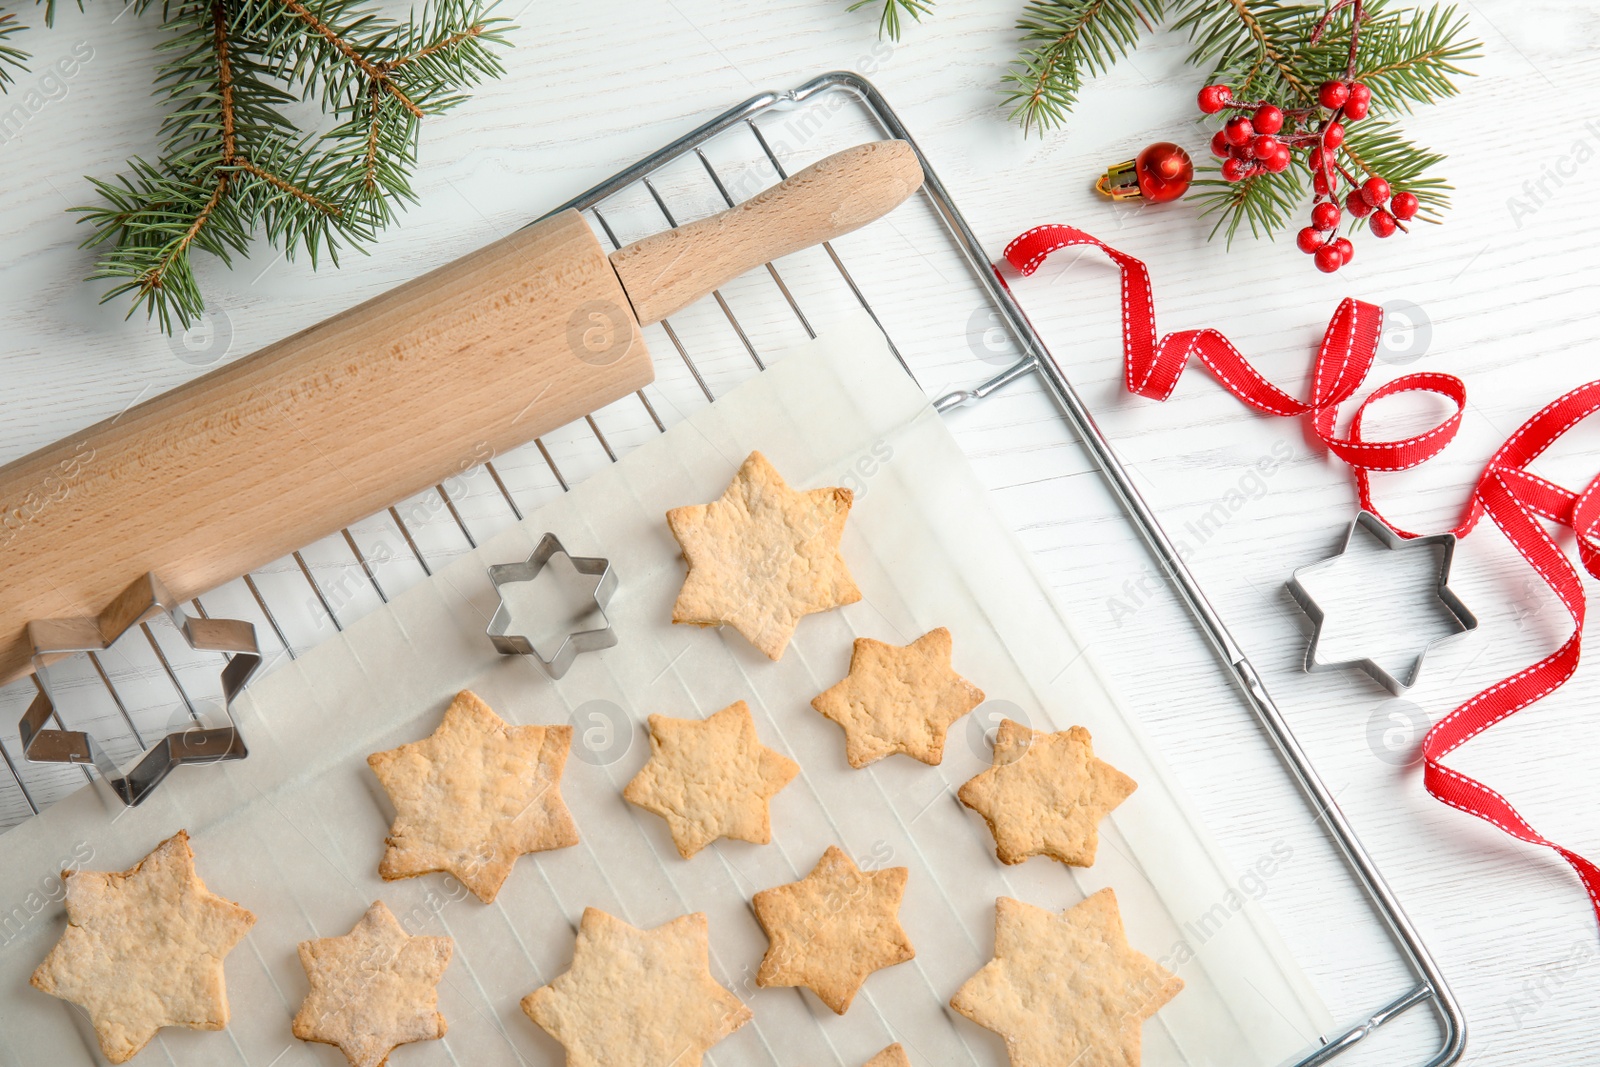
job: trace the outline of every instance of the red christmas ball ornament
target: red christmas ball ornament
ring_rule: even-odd
[[[1318,101],[1324,107],[1330,110],[1336,110],[1346,104],[1350,94],[1349,88],[1342,82],[1330,80],[1320,86],[1318,92]]]
[[[1389,183],[1381,177],[1375,176],[1368,178],[1361,187],[1361,193],[1366,202],[1374,207],[1380,206],[1389,199],[1391,191]]]
[[[1334,229],[1338,224],[1341,218],[1341,213],[1338,207],[1330,202],[1320,202],[1313,207],[1311,218],[1313,227],[1318,230],[1327,231]]]
[[[1198,94],[1198,107],[1204,114],[1214,114],[1219,112],[1231,102],[1231,90],[1228,85],[1219,84],[1203,87]]]
[[[1359,190],[1351,190],[1346,197],[1345,206],[1355,218],[1365,218],[1373,211],[1373,207],[1366,201]]]
[[[1166,203],[1182,197],[1189,187],[1194,171],[1192,160],[1184,148],[1169,142],[1158,142],[1148,146],[1135,158],[1109,168],[1096,183],[1096,190],[1115,200],[1143,199],[1153,203]],[[1224,169],[1235,160],[1224,161]]]
[[[1324,233],[1312,227],[1308,226],[1299,230],[1296,236],[1296,246],[1303,252],[1307,254],[1314,254],[1324,245]]]
[[[1285,118],[1284,114],[1281,109],[1273,105],[1267,104],[1257,109],[1251,118],[1253,129],[1259,134],[1276,134],[1282,130]]]
[[[1337,247],[1331,243],[1323,246],[1316,251],[1314,259],[1317,269],[1325,273],[1333,273],[1340,269],[1344,263],[1343,256]]]
[[[1398,219],[1402,221],[1410,221],[1417,213],[1420,206],[1418,198],[1412,192],[1401,192],[1393,195],[1390,205],[1390,211]]]
[[[1222,129],[1229,144],[1236,146],[1247,145],[1255,133],[1251,122],[1248,118],[1237,116],[1228,120]]]
[[[1387,211],[1377,210],[1368,221],[1368,227],[1377,238],[1386,238],[1394,233],[1398,225],[1394,216]]]
[[[1355,82],[1349,88],[1349,94],[1344,106],[1344,113],[1346,118],[1352,121],[1357,121],[1365,117],[1369,110],[1372,96],[1370,88],[1359,82]]]

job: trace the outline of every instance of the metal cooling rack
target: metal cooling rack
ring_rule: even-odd
[[[1439,1067],[1458,1061],[1466,1044],[1460,1008],[1408,918],[1312,766],[1257,672],[1212,607],[1081,398],[1002,283],[926,157],[926,185],[915,203],[867,229],[751,273],[647,332],[659,379],[644,390],[508,454],[464,458],[459,475],[191,603],[199,615],[250,619],[258,625],[268,669],[324,639],[646,439],[661,432],[766,365],[763,357],[817,334],[834,316],[864,308],[884,330],[896,357],[914,379],[970,382],[981,373],[971,340],[950,352],[950,325],[961,320],[1005,332],[1003,345],[984,340],[981,354],[998,369],[977,383],[936,394],[940,413],[966,409],[997,395],[1016,405],[1041,399],[1055,428],[1073,433],[1040,449],[1068,457],[1057,482],[1094,469],[1160,569],[1230,680],[1273,755],[1306,803],[1295,848],[1321,838],[1307,880],[1328,895],[1300,908],[1316,921],[1279,923],[1292,949],[1338,1017],[1356,1021],[1329,1034],[1306,1035],[1308,1052],[1293,1067],[1354,1060]],[[786,93],[755,96],[562,206],[581,210],[611,247],[731,205],[829,151],[876,136],[913,140],[875,88],[858,74],[836,71]],[[61,665],[55,687],[76,728],[96,730],[119,761],[133,757],[153,737],[192,716],[218,685],[218,658],[191,650],[161,617],[102,654]],[[88,769],[21,762],[15,726],[36,685],[26,679],[0,691],[0,827],[11,827],[84,783]],[[1314,928],[1329,926],[1338,944],[1366,939],[1368,953],[1329,951]],[[1170,761],[1185,743],[1154,730]],[[1371,990],[1381,986],[1398,991],[1375,1009]],[[1405,1051],[1379,1040],[1379,1031],[1410,1041]],[[1434,1026],[1415,1026],[1421,1006],[1431,1009]],[[932,332],[946,344],[912,344]],[[1038,406],[1018,409],[1023,419],[1040,416]],[[1331,892],[1341,875],[1352,891]]]

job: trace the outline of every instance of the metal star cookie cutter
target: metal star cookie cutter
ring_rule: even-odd
[[[605,609],[617,587],[618,580],[607,559],[599,557],[580,557],[571,555],[553,533],[546,533],[526,562],[491,565],[487,570],[500,601],[486,631],[498,652],[508,655],[524,655],[532,657],[552,679],[560,679],[568,672],[578,654],[613,647],[618,643],[618,637],[611,627]],[[533,581],[548,562],[556,555],[565,556],[579,574],[597,578],[593,596],[594,608],[605,624],[601,627],[567,634],[554,655],[548,660],[541,655],[528,637],[512,630],[514,623],[500,588],[507,584]]]
[[[1362,509],[1348,528],[1337,552],[1331,557],[1296,569],[1286,584],[1290,594],[1313,623],[1313,631],[1306,650],[1304,668],[1308,673],[1353,667],[1359,668],[1397,697],[1415,684],[1428,653],[1439,644],[1452,640],[1478,628],[1478,620],[1448,585],[1457,538],[1453,533],[1404,538],[1391,529],[1375,514]],[[1316,655],[1326,616],[1322,608],[1309,594],[1302,582],[1303,576],[1332,565],[1347,551],[1359,527],[1390,551],[1441,548],[1435,594],[1451,615],[1459,629],[1431,640],[1419,651],[1401,678],[1392,674],[1370,657],[1334,662],[1319,661]]]
[[[112,791],[128,806],[139,805],[174,768],[187,764],[205,764],[245,758],[249,753],[231,715],[231,703],[263,661],[252,624],[246,621],[189,617],[155,574],[146,574],[129,585],[97,616],[30,621],[27,632],[39,692],[18,724],[25,758],[30,761],[93,764]],[[106,651],[123,633],[159,614],[165,614],[192,648],[231,654],[221,672],[225,726],[193,728],[168,734],[145,751],[125,773],[91,733],[63,728],[48,666],[72,654]],[[52,717],[61,728],[47,728]]]

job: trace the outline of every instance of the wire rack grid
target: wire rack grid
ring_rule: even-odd
[[[1253,750],[1261,789],[1244,792],[1245,818],[1236,780],[1224,800],[1202,754],[1215,737],[1171,721],[1147,722],[1235,864],[1244,870],[1266,848],[1298,857],[1268,910],[1344,1028],[1308,1036],[1298,1067],[1340,1061],[1446,1067],[1465,1047],[1465,1024],[1449,988],[1255,671],[1207,600],[1085,404],[999,278],[921,150],[927,182],[916,202],[860,232],[765,266],[646,331],[658,379],[643,390],[502,456],[475,449],[437,486],[191,602],[196,614],[255,621],[268,670],[328,637],[639,444],[689,416],[842,314],[866,310],[884,331],[897,360],[951,418],[963,446],[1006,510],[1016,487],[1061,496],[1059,521],[1083,528],[1083,544],[1107,550],[1089,566],[1045,567],[1068,605],[1093,595],[1100,573],[1156,564],[1168,582],[1155,610],[1169,630],[1162,657],[1193,670],[1187,684],[1235,707],[1242,726],[1228,743]],[[860,75],[836,71],[790,91],[755,96],[562,206],[580,210],[610,247],[733,205],[816,157],[868,138],[910,136],[876,89]],[[156,736],[199,720],[219,693],[219,657],[190,649],[164,618],[156,618],[102,653],[53,666],[52,683],[75,728],[93,730],[119,761],[133,758]],[[36,690],[31,678],[0,690],[0,828],[15,825],[90,779],[88,768],[23,762],[15,725]],[[1023,473],[990,451],[991,433],[1034,439]],[[1138,708],[1141,679],[1113,674]],[[1396,991],[1375,1009],[1372,989]]]

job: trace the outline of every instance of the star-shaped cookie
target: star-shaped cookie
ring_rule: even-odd
[[[864,872],[840,849],[831,845],[810,873],[800,881],[758,892],[752,902],[757,917],[770,942],[755,979],[760,986],[804,986],[811,989],[835,1014],[844,1014],[867,977],[877,970],[913,959],[915,952],[897,917],[909,872],[905,866]]]
[[[559,783],[570,747],[571,726],[510,726],[472,692],[464,690],[455,697],[432,736],[369,756],[368,761],[397,810],[378,873],[387,881],[442,871],[452,874],[485,903],[492,902],[520,854],[576,845],[580,837],[560,794]]]
[[[713,979],[708,969],[708,927],[704,913],[687,914],[648,931],[639,929],[593,907],[585,909],[576,940],[571,968],[550,983],[529,994],[520,1002],[525,1014],[566,1048],[568,1067],[700,1067],[705,1051],[752,1019],[751,1010]]]
[[[772,660],[780,659],[801,617],[857,602],[862,598],[839,552],[839,543],[854,496],[849,489],[832,487],[803,491],[793,491],[758,450],[747,457],[721,498],[709,504],[674,508],[667,513],[668,524],[688,564],[688,574],[674,606],[672,622],[704,626],[730,625]]]
[[[772,840],[768,800],[788,784],[800,770],[795,762],[759,742],[747,703],[739,700],[704,720],[678,719],[655,714],[649,716],[652,756],[623,791],[625,800],[664,817],[680,855],[687,859],[721,836],[764,845]]]
[[[997,899],[995,957],[961,987],[950,1002],[955,1011],[1004,1038],[1012,1067],[1139,1067],[1142,1024],[1183,989],[1182,980],[1128,946],[1114,892],[1107,887],[1059,915],[1006,897]]]
[[[882,1050],[862,1067],[911,1067],[909,1058],[900,1044],[895,1043]]]
[[[447,1030],[445,1019],[437,1010],[437,986],[452,955],[452,941],[449,937],[409,936],[384,903],[375,901],[347,935],[303,941],[297,948],[311,988],[293,1021],[293,1034],[298,1038],[337,1046],[353,1067],[383,1067],[391,1050],[404,1043],[441,1038]]]
[[[30,983],[46,993],[79,1005],[88,1013],[107,1061],[119,1065],[134,1056],[166,1025],[204,1030],[222,1030],[230,1020],[222,961],[255,923],[253,913],[210,892],[197,874],[186,831],[179,830],[126,872],[64,871],[67,929],[32,975]]]
[[[985,693],[951,669],[952,639],[949,631],[941,626],[903,648],[868,638],[855,639],[848,677],[811,700],[813,708],[845,729],[847,760],[852,768],[861,768],[897,751],[934,766],[941,762],[948,727],[983,702]]]
[[[1138,783],[1109,764],[1094,757],[1089,731],[1078,726],[1056,733],[1040,732],[1006,718],[997,729],[992,766],[965,783],[957,793],[961,802],[984,817],[994,837],[998,857],[1005,864],[1017,864],[1034,855],[1046,855],[1066,865],[1085,867],[1093,865],[1097,849],[1099,821],[1135,791]]]

